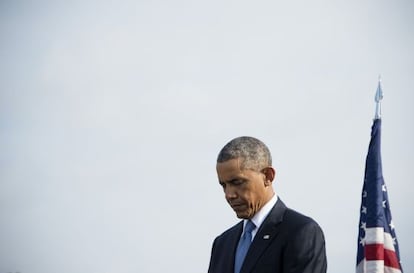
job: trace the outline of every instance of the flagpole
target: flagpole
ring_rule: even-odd
[[[383,98],[383,94],[381,84],[381,75],[379,75],[378,84],[378,85],[375,97],[376,107],[375,117],[374,120],[379,119],[381,119],[381,101]]]
[[[381,77],[379,77],[377,90],[375,97],[376,107],[375,116],[371,130],[371,138],[366,159],[365,171],[361,203],[358,239],[356,273],[403,273],[401,265],[399,250],[395,229],[392,219],[387,190],[382,172],[381,147],[381,101],[383,98],[381,83]]]

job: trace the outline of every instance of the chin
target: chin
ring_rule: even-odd
[[[250,215],[246,213],[238,213],[236,212],[237,217],[241,219],[250,219]]]

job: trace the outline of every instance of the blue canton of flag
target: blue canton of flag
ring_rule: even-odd
[[[372,125],[371,138],[366,163],[365,175],[362,195],[362,199],[360,215],[356,273],[403,273],[400,261],[399,250],[389,204],[387,190],[382,174],[382,167],[380,146],[381,142],[381,119],[377,118]]]

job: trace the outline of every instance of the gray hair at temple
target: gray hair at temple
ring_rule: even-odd
[[[217,159],[217,163],[221,163],[233,159],[241,159],[241,169],[251,169],[256,171],[260,171],[264,168],[268,167],[272,165],[272,161],[271,154],[267,146],[261,141],[253,137],[243,136],[242,137],[238,137],[232,140],[225,145],[220,152]]]

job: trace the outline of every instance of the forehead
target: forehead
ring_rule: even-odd
[[[242,175],[242,170],[240,164],[241,164],[240,159],[233,159],[223,162],[217,163],[216,167],[219,180],[223,182],[231,180],[238,176]]]

